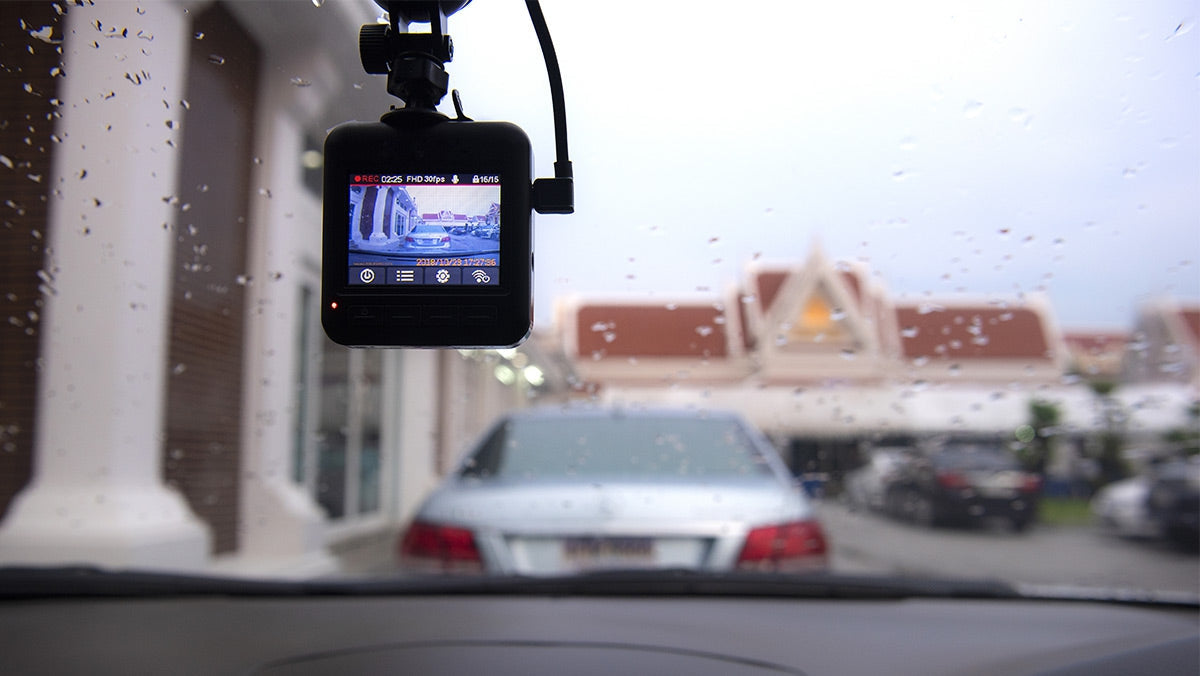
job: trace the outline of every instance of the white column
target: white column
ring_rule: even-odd
[[[351,235],[354,243],[362,243],[361,222],[363,205],[366,195],[366,188],[364,187],[361,192],[352,197],[352,202],[353,210],[351,220]]]
[[[293,450],[295,445],[293,417],[299,405],[294,387],[294,368],[305,346],[299,345],[301,285],[307,283],[314,294],[321,293],[315,276],[304,271],[319,268],[321,239],[321,207],[318,198],[307,193],[299,178],[296,161],[302,150],[304,127],[294,116],[304,113],[322,93],[323,82],[299,89],[283,77],[264,78],[256,115],[256,155],[266,160],[255,168],[251,221],[248,266],[252,282],[248,288],[242,457],[241,544],[238,554],[220,562],[225,572],[301,576],[331,573],[337,565],[326,549],[326,518],[317,504],[292,477]],[[264,73],[309,72],[309,67],[279,58],[277,52],[268,52]],[[318,334],[321,329],[315,316],[308,330]],[[319,373],[319,362],[309,365]]]
[[[372,216],[373,222],[373,230],[369,240],[374,243],[381,243],[387,241],[387,235],[383,233],[385,211],[388,201],[392,199],[393,191],[391,187],[380,186],[377,191],[374,211]]]
[[[0,530],[0,563],[70,564],[86,563],[119,568],[197,569],[207,564],[211,536],[178,493],[163,484],[161,463],[166,361],[174,208],[162,199],[175,190],[184,77],[191,36],[183,8],[167,3],[102,3],[88,7],[71,6],[65,18],[64,71],[55,162],[54,196],[49,206],[49,282],[44,315],[33,478],[18,496]]]

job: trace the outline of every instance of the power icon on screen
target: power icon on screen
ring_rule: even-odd
[[[359,275],[361,281],[365,284],[369,284],[373,282],[375,278],[375,273],[373,269],[369,268],[363,268]]]

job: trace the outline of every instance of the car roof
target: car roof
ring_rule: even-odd
[[[706,409],[678,407],[654,407],[636,406],[632,407],[614,406],[562,404],[558,405],[535,406],[512,411],[503,417],[507,420],[542,420],[597,419],[605,418],[618,419],[633,418],[644,419],[692,419],[696,418],[735,421],[742,421],[742,417],[735,412],[723,409]]]

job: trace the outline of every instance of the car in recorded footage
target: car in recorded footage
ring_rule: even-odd
[[[422,223],[417,225],[405,237],[405,243],[409,248],[432,249],[445,249],[450,247],[451,238],[449,232],[441,225]]]
[[[666,409],[553,407],[528,409],[505,416],[470,450],[458,469],[424,501],[398,543],[401,567],[412,572],[485,572],[495,574],[565,574],[607,569],[675,568],[712,570],[815,571],[826,568],[827,542],[813,507],[769,443],[737,415],[728,412]]]

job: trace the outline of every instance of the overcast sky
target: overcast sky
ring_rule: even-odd
[[[1037,290],[1048,294],[1064,327],[1126,328],[1140,299],[1163,294],[1200,300],[1200,43],[1196,2],[877,2],[656,2],[620,3],[542,0],[564,74],[578,213],[537,217],[535,289],[538,321],[545,324],[557,295],[631,293],[665,299],[717,292],[741,279],[748,260],[803,261],[817,241],[830,258],[865,261],[894,297],[919,298],[964,292],[1001,301]],[[538,175],[551,175],[554,147],[546,72],[523,2],[478,0],[449,19],[457,53],[448,70],[471,118],[515,121],[532,136]]]

